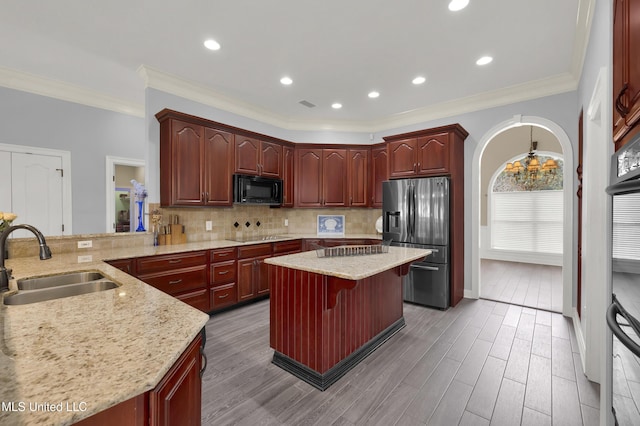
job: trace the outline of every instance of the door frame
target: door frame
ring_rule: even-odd
[[[471,215],[472,219],[471,234],[471,288],[464,296],[479,299],[481,282],[480,275],[480,194],[482,194],[480,186],[480,171],[481,157],[488,143],[498,134],[510,128],[525,125],[533,125],[542,127],[554,134],[562,148],[564,160],[563,189],[564,210],[563,217],[563,251],[562,262],[563,304],[562,313],[566,316],[572,316],[573,310],[573,279],[574,273],[573,258],[574,246],[573,242],[574,230],[573,218],[574,208],[574,165],[573,148],[567,134],[557,123],[541,117],[517,115],[498,124],[485,133],[474,150],[471,172],[471,190],[472,196]]]
[[[115,202],[113,194],[114,194],[116,185],[114,180],[115,172],[115,168],[117,165],[137,167],[145,167],[145,182],[148,171],[144,160],[107,155],[105,160],[106,180],[106,233],[116,233],[113,225],[115,222]],[[136,228],[132,225],[131,230],[132,231]]]
[[[64,230],[60,235],[72,235],[73,231],[72,224],[72,180],[71,157],[71,152],[62,150],[10,144],[0,143],[0,150],[18,153],[61,157],[63,172],[62,187],[62,215]]]

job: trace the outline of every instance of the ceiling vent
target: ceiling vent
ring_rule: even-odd
[[[298,102],[302,105],[309,108],[313,108],[317,105],[315,105],[311,103],[306,100],[301,100],[303,101]]]

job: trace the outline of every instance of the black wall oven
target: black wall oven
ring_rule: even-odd
[[[611,303],[607,311],[607,323],[613,334],[612,351],[612,408],[616,424],[621,426],[640,425],[640,137],[613,155],[611,185],[606,190],[612,197],[612,251],[611,255],[612,285]]]

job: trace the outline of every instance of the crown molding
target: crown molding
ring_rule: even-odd
[[[570,73],[566,73],[543,79],[483,93],[397,114],[383,119],[367,121],[337,121],[329,122],[317,120],[293,120],[220,94],[206,87],[163,72],[144,65],[138,68],[139,75],[144,79],[146,86],[194,101],[288,130],[309,131],[330,130],[334,131],[371,133],[476,111],[576,90],[578,82]]]
[[[579,0],[578,10],[576,24],[576,29],[575,42],[570,69],[571,73],[578,82],[580,80],[588,46],[593,17],[595,10],[595,0]]]
[[[0,67],[0,86],[26,92],[57,99],[121,113],[138,117],[145,117],[145,111],[144,105],[137,104],[121,99],[106,95],[103,93],[61,81],[38,76],[7,68]]]

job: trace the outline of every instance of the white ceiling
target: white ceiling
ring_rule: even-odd
[[[23,0],[3,2],[0,14],[0,85],[38,92],[28,86],[48,86],[52,97],[90,96],[138,114],[144,109],[144,90],[147,85],[289,128],[333,126],[369,128],[393,122],[473,107],[558,93],[576,89],[585,49],[589,23],[588,9],[594,0],[471,0],[469,6],[460,12],[450,12],[447,7],[449,0],[232,0],[109,0],[65,0],[47,1]],[[222,49],[216,52],[203,48],[203,40],[212,37],[221,43]],[[495,61],[484,67],[475,66],[475,60],[484,55],[493,55]],[[417,87],[410,83],[415,75],[426,75],[427,83]],[[278,80],[288,74],[295,82],[290,86],[282,86]],[[344,104],[342,110],[333,110],[330,106],[335,100]],[[302,99],[317,105],[312,110],[299,104]],[[368,99],[368,91],[379,90],[380,98]]]

